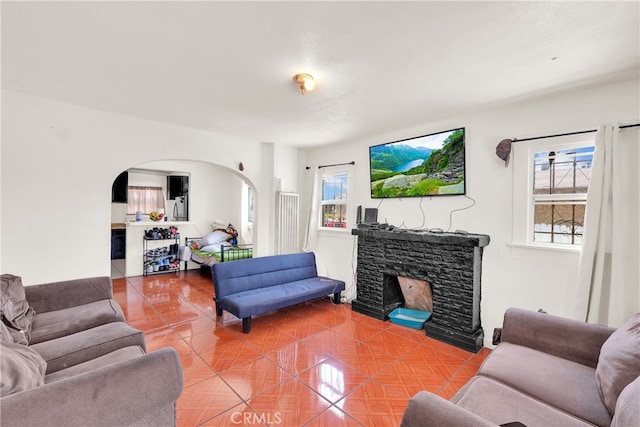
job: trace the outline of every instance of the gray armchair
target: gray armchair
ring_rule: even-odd
[[[484,362],[477,374],[448,401],[428,392],[420,392],[411,399],[403,416],[402,426],[493,426],[519,423],[528,427],[556,425],[569,426],[622,426],[640,425],[640,412],[637,405],[640,397],[640,312],[617,330],[607,327],[536,312],[518,309],[510,309],[505,313],[501,341]]]
[[[176,418],[176,402],[184,387],[179,356],[173,347],[147,354],[143,332],[127,325],[121,308],[113,298],[111,278],[105,277],[90,278],[23,287],[19,276],[3,275],[0,302],[2,318],[0,325],[0,425],[12,426],[122,426],[137,425],[174,426]]]
[[[35,426],[39,425],[62,426],[127,426],[132,425],[175,426],[175,406],[183,387],[182,373],[178,353],[172,348],[167,348],[146,354],[138,347],[130,347],[133,351],[122,351],[109,355],[91,366],[88,365],[64,375],[48,374],[45,378],[45,384],[33,389],[12,394],[0,399],[1,424],[8,426]],[[113,363],[119,357],[125,359]]]

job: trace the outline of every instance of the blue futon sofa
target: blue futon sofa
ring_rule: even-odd
[[[261,257],[214,264],[211,268],[215,294],[216,314],[221,317],[224,309],[243,320],[243,333],[250,333],[252,316],[261,314],[333,294],[335,303],[340,303],[340,294],[345,288],[345,282],[317,275],[316,263],[314,252]]]

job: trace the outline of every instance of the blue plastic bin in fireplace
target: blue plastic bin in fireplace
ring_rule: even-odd
[[[394,310],[389,314],[389,318],[393,323],[412,328],[417,329],[422,329],[426,321],[432,316],[432,312],[410,309],[401,307]]]

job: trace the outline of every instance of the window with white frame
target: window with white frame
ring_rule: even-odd
[[[513,144],[516,161],[514,161],[514,243],[519,243],[546,246],[580,246],[582,242],[586,203],[594,151],[594,139],[583,135],[578,139],[571,141],[561,141],[557,139],[520,142]]]
[[[534,153],[533,158],[532,194],[533,214],[533,242],[580,245],[582,240],[587,194],[591,173],[594,146],[586,146],[554,151],[539,151]]]
[[[348,173],[340,173],[332,175],[324,175],[322,180],[321,221],[321,228],[340,229],[347,229],[347,204],[348,182]]]

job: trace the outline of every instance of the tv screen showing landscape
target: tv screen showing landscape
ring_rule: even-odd
[[[466,191],[465,184],[465,128],[460,128],[441,132],[383,144],[370,147],[370,168],[371,198],[410,197],[418,197],[448,195],[464,195]]]

